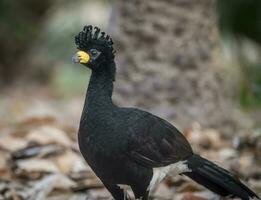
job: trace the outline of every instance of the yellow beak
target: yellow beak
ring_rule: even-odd
[[[87,53],[83,51],[79,51],[72,57],[72,61],[75,63],[87,64],[89,62],[90,58],[89,54],[87,54]]]

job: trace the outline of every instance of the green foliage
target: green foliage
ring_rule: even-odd
[[[254,107],[261,106],[261,60],[254,62],[250,61],[244,53],[246,53],[243,48],[245,47],[246,43],[250,43],[248,45],[252,42],[246,42],[245,37],[256,44],[261,44],[261,0],[218,0],[217,5],[219,16],[219,25],[221,32],[221,34],[225,37],[229,35],[230,41],[232,37],[233,42],[237,43],[238,49],[235,49],[235,46],[231,48],[232,54],[236,56],[240,63],[242,70],[243,78],[242,85],[240,91],[240,102],[243,107]],[[259,51],[260,49],[259,47],[254,50]],[[255,45],[252,45],[253,50]]]
[[[261,44],[261,1],[259,0],[218,0],[219,23],[222,33],[230,32],[236,35],[239,35],[247,37]]]
[[[32,69],[29,62],[28,64],[25,60],[25,56],[29,48],[37,37],[40,31],[41,23],[45,13],[51,5],[51,1],[47,0],[45,1],[23,0],[15,1],[17,0],[0,0],[0,22],[1,26],[0,33],[0,47],[1,45],[0,54],[0,84],[6,84],[13,80],[17,78],[17,74],[26,69],[23,66],[22,62],[26,63],[27,75],[34,70],[28,70],[29,68]]]
[[[7,86],[14,81],[22,77],[25,79],[47,81],[55,65],[63,63],[66,65],[71,62],[71,55],[76,51],[73,39],[78,30],[82,29],[83,25],[90,22],[100,25],[97,21],[107,20],[107,0],[98,1],[82,0],[77,1],[69,0],[47,0],[43,1],[27,0],[0,0],[0,21],[1,25],[0,34],[0,86]]]
[[[63,65],[61,70],[59,66],[54,74],[52,84],[54,91],[56,91],[56,94],[62,98],[72,97],[72,96],[81,94],[86,91],[86,86],[89,80],[90,74],[90,70],[88,70],[84,67],[82,65],[76,64],[72,64],[69,66],[65,66]]]
[[[261,65],[255,65],[251,66],[248,66],[245,77],[246,77],[243,81],[243,82],[240,94],[240,101],[241,105],[247,108],[252,107],[260,107],[261,105]]]
[[[42,62],[51,63],[54,68],[56,68],[55,73],[52,79],[53,88],[57,91],[58,95],[67,97],[81,93],[86,90],[87,80],[90,75],[90,71],[80,65],[76,65],[72,63],[71,59],[77,50],[74,41],[75,35],[82,29],[85,24],[92,23],[104,27],[104,20],[107,20],[108,9],[107,6],[106,1],[98,1],[94,2],[88,1],[78,1],[76,2],[71,0],[66,2],[62,5],[58,4],[50,11],[44,27],[42,27],[42,33],[38,41],[37,46],[40,46],[34,52],[34,56],[36,58],[36,63]],[[97,13],[98,16],[104,16],[104,18],[93,18],[93,13]]]

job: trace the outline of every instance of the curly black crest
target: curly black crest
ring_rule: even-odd
[[[107,55],[113,58],[114,58],[115,51],[113,48],[113,42],[111,37],[104,32],[101,32],[99,28],[97,27],[92,28],[94,27],[91,25],[87,25],[89,26],[84,26],[83,31],[82,31],[76,36],[75,37],[75,42],[78,47],[78,49],[82,50],[86,50],[87,49],[91,46],[97,46],[101,48]]]

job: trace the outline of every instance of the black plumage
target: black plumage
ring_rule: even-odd
[[[207,188],[222,196],[239,197],[242,199],[247,199],[256,197],[257,198],[259,197],[241,182],[241,181],[228,171],[209,161],[203,158],[198,155],[193,155],[193,156],[189,158],[188,163],[189,168],[193,171],[184,173],[184,174],[200,184],[205,186]]]
[[[129,185],[133,191],[136,198],[148,199],[149,191],[158,181],[165,177],[162,174],[157,178],[155,170],[159,170],[164,169],[166,173],[172,170],[176,170],[177,174],[185,174],[218,194],[226,196],[230,194],[245,199],[256,196],[253,192],[236,179],[226,171],[218,167],[212,163],[194,154],[188,142],[185,138],[173,125],[162,119],[145,111],[134,108],[117,107],[112,101],[113,84],[116,70],[114,59],[114,52],[112,39],[98,28],[92,29],[92,26],[87,26],[76,36],[75,41],[78,49],[89,55],[90,59],[84,65],[91,69],[92,73],[89,84],[80,124],[78,136],[80,150],[83,156],[93,170],[116,200],[121,200],[127,197],[120,185]],[[234,185],[230,190],[230,183]],[[80,57],[74,61],[79,61]],[[221,180],[226,180],[224,184]]]

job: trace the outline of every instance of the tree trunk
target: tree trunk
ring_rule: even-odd
[[[220,128],[224,131],[231,132],[231,128],[238,127],[237,117],[234,117],[234,108],[231,103],[231,99],[234,94],[229,87],[230,94],[227,92],[222,75],[222,71],[219,52],[219,37],[217,29],[215,4],[215,0],[200,0],[196,1],[186,0],[152,0],[148,1],[134,0],[130,1],[118,0],[116,18],[118,30],[114,34],[118,41],[118,74],[116,84],[116,92],[115,99],[119,104],[126,105],[137,106],[146,109],[171,121],[180,128],[188,128],[193,122],[197,122],[204,127]]]

